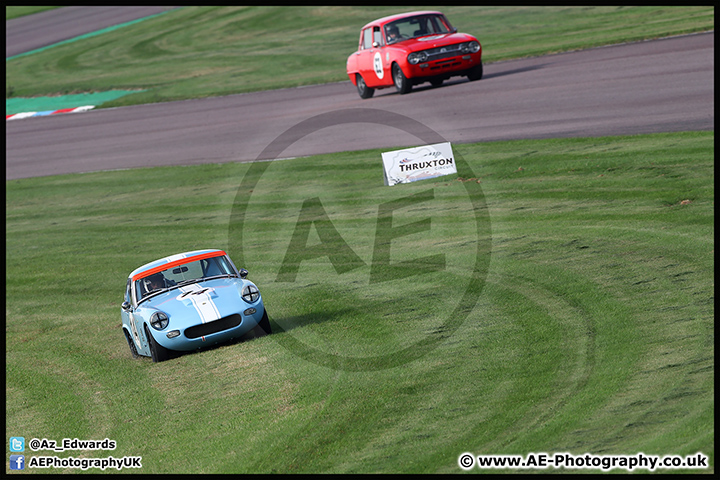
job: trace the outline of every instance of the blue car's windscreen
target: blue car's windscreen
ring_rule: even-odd
[[[135,289],[138,302],[147,297],[164,290],[191,283],[216,276],[235,275],[234,270],[224,256],[219,256],[191,262],[163,270],[147,277],[139,279],[135,281]]]

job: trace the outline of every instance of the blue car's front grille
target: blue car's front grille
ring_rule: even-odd
[[[236,327],[241,324],[242,319],[240,314],[234,314],[229,316],[207,323],[191,327],[185,330],[184,334],[188,338],[192,339],[197,338],[232,328]]]

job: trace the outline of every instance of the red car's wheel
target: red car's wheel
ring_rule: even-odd
[[[371,98],[374,93],[374,89],[367,86],[364,80],[360,74],[356,74],[356,83],[358,92],[360,97],[364,99]]]
[[[483,67],[482,63],[479,63],[478,65],[469,70],[468,74],[467,76],[470,81],[480,80],[482,78],[483,74]]]
[[[405,94],[410,92],[412,88],[412,84],[403,73],[401,68],[397,64],[393,64],[392,69],[393,80],[397,91],[401,94]]]

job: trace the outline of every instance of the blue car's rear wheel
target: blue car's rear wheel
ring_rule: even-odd
[[[148,338],[150,347],[151,355],[153,362],[161,362],[171,358],[171,354],[172,352],[156,342],[154,338],[148,329],[147,324],[145,327],[146,335]]]

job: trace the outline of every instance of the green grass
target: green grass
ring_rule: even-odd
[[[460,472],[456,458],[465,451],[480,454],[570,453],[687,455],[703,451],[714,465],[714,132],[693,132],[608,138],[497,142],[452,146],[466,164],[456,176],[393,187],[382,187],[380,150],[354,152],[272,162],[261,175],[248,163],[138,169],[6,181],[6,437],[112,439],[119,443],[114,452],[71,452],[57,456],[143,456],[143,473]],[[226,248],[247,267],[263,293],[276,334],[185,356],[159,364],[131,358],[120,328],[120,304],[126,275],[140,264],[175,252],[208,247]],[[277,281],[304,200],[318,197],[333,226],[364,264],[343,274],[336,273],[327,256],[302,261],[295,282]],[[370,285],[379,205],[430,189],[435,199],[393,211],[394,229],[431,217],[429,230],[392,239],[392,264],[443,252],[446,268]],[[478,278],[484,286],[465,318],[448,318],[447,313]],[[238,201],[247,201],[240,242],[236,214]],[[323,223],[310,228],[307,246],[319,244]],[[421,344],[431,345],[416,355],[391,355]],[[253,193],[238,190],[248,178],[256,181]],[[481,252],[479,275],[472,265]]]
[[[459,472],[459,454],[523,454],[535,452],[708,455],[714,472],[714,132],[627,137],[504,142],[453,146],[465,163],[456,178],[448,177],[395,187],[383,187],[379,151],[352,152],[276,162],[265,165],[231,164],[142,169],[6,181],[6,437],[112,439],[119,443],[115,452],[62,452],[58,456],[143,456],[143,473]],[[344,65],[363,23],[399,10],[395,7],[187,7],[133,25],[6,62],[6,98],[129,89],[148,89],[103,106],[174,100],[345,80]],[[226,248],[261,287],[276,334],[185,356],[160,364],[132,359],[121,332],[119,306],[127,273],[142,263],[181,251],[211,247]],[[481,38],[486,62],[713,29],[713,7],[442,7],[455,26]],[[282,281],[281,264],[304,250],[288,252],[304,200],[319,198],[306,213],[317,215],[308,231],[307,246],[345,254],[302,260],[294,281]],[[390,266],[409,261],[423,274],[369,282],[380,238],[390,242]],[[434,197],[392,211],[392,228],[378,235],[379,207],[430,190]],[[341,237],[326,241],[332,229],[322,219],[323,212]],[[423,224],[425,231],[391,237]],[[337,274],[330,258],[349,269]],[[28,14],[6,7],[6,16]]]
[[[367,22],[384,15],[426,7],[186,7],[106,33],[6,61],[6,98],[57,95],[114,90],[144,90],[101,105],[106,107],[214,96],[347,80],[345,65],[347,57],[356,50],[360,28]],[[714,29],[714,8],[707,7],[439,7],[459,30],[476,35],[482,43],[485,63],[515,58]]]

